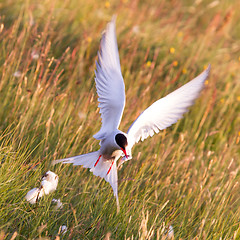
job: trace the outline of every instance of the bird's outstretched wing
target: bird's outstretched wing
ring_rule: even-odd
[[[139,116],[133,123],[130,127],[128,131],[128,145],[131,147],[141,139],[142,141],[148,137],[151,136],[166,128],[177,122],[187,110],[194,102],[197,97],[204,86],[205,81],[209,75],[210,69],[210,64],[207,69],[194,79],[173,92],[155,102],[143,112]]]
[[[115,16],[112,20],[108,25],[106,30],[103,34],[100,45],[100,49],[98,53],[98,62],[96,62],[95,80],[97,89],[100,112],[102,120],[102,126],[99,132],[93,137],[100,140],[108,133],[118,128],[120,123],[123,111],[125,104],[125,88],[123,78],[121,72],[116,36],[115,25]]]

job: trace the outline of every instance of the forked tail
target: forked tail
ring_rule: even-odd
[[[71,163],[74,165],[81,165],[85,168],[90,168],[90,170],[94,175],[99,176],[103,178],[108,182],[109,182],[113,189],[114,195],[116,197],[117,205],[117,210],[119,213],[120,207],[119,208],[118,191],[118,182],[117,171],[116,160],[104,160],[99,151],[95,151],[90,153],[72,157],[63,159],[55,160],[53,162],[54,165],[61,162],[62,164]]]

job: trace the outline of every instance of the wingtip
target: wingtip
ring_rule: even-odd
[[[205,71],[206,71],[208,75],[209,75],[211,68],[211,64],[209,62],[208,66]]]
[[[110,28],[113,28],[114,30],[115,32],[116,30],[115,31],[116,27],[116,21],[117,15],[113,15],[111,21],[108,23],[107,28],[108,32]]]
[[[113,28],[114,30],[115,32],[116,30],[115,31],[116,27],[116,20],[117,16],[115,13],[112,17],[111,21],[109,22],[108,23],[106,29],[102,31],[102,37],[101,42],[102,42],[104,38],[109,31],[112,31],[109,29]]]
[[[209,63],[207,67],[204,67],[204,71],[200,74],[200,76],[204,76],[204,83],[206,81],[210,74],[211,67],[211,63],[210,65]]]
[[[55,165],[59,163],[65,164],[66,163],[72,163],[70,159],[66,158],[64,159],[60,159],[54,160],[52,161],[52,165]]]
[[[113,22],[115,24],[116,23],[117,15],[118,14],[114,14],[112,17],[111,22]]]
[[[55,165],[63,161],[59,160],[53,160],[51,164],[51,165]]]

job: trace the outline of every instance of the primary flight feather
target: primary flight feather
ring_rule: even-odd
[[[207,69],[194,79],[173,92],[155,102],[139,115],[139,117],[135,120],[126,133],[123,132],[118,129],[122,116],[125,104],[125,88],[121,70],[117,44],[115,25],[115,16],[107,26],[106,31],[103,33],[98,54],[98,62],[96,62],[95,80],[98,97],[100,112],[102,120],[102,125],[100,131],[93,136],[100,141],[100,149],[97,151],[81,155],[53,161],[55,164],[60,162],[65,163],[73,163],[73,165],[81,165],[86,168],[90,168],[90,170],[95,175],[103,178],[110,183],[117,201],[118,212],[119,211],[118,188],[117,167],[116,162],[122,156],[121,163],[132,158],[131,149],[135,143],[148,137],[153,135],[177,122],[194,102],[203,88],[210,71],[210,64]]]

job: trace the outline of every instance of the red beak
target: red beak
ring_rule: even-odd
[[[127,154],[125,149],[121,148],[121,149],[125,155],[127,159],[129,156]]]
[[[128,157],[126,150],[126,149],[121,148],[123,152],[126,157],[127,159]]]

